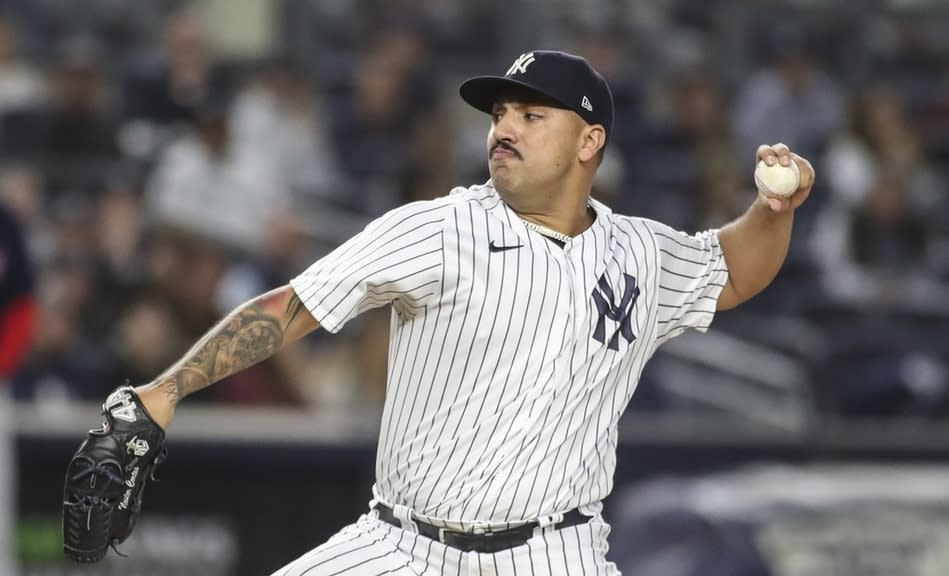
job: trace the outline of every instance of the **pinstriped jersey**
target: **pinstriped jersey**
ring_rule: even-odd
[[[591,227],[562,246],[531,230],[500,197],[490,183],[456,190],[444,198],[409,204],[389,212],[290,282],[294,290],[324,328],[334,333],[361,311],[391,303],[392,309],[387,390],[378,443],[375,496],[387,504],[408,506],[424,521],[459,529],[504,527],[576,508],[594,514],[613,486],[618,422],[634,391],[644,365],[660,344],[689,328],[707,330],[728,273],[716,230],[690,236],[653,221],[614,214],[601,202],[589,201],[597,216]]]

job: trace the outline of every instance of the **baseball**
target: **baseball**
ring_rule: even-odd
[[[797,163],[792,160],[788,167],[777,163],[769,167],[762,159],[757,165],[754,174],[755,183],[759,191],[770,197],[784,199],[789,197],[796,192],[800,183],[800,172]]]

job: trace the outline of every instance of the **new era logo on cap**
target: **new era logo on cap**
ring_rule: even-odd
[[[464,100],[478,110],[490,114],[500,92],[513,87],[525,89],[546,97],[575,112],[591,125],[600,124],[605,128],[608,139],[612,129],[613,115],[613,102],[610,90],[604,78],[582,57],[558,51],[534,50],[517,56],[503,76],[481,76],[466,80],[460,87],[460,94]]]

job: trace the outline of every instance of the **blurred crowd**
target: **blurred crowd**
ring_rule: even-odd
[[[751,175],[756,145],[781,141],[815,164],[819,184],[798,216],[789,260],[772,287],[738,311],[719,316],[714,329],[781,355],[807,374],[812,400],[822,412],[852,416],[949,416],[949,12],[894,2],[778,3],[590,0],[563,2],[480,0],[261,0],[174,2],[131,0],[6,0],[0,13],[0,206],[15,221],[33,269],[36,329],[16,331],[31,343],[8,376],[18,399],[99,399],[120,382],[142,383],[154,377],[231,308],[261,291],[281,285],[384,211],[411,200],[431,198],[488,178],[483,146],[489,120],[461,104],[455,88],[469,74],[502,72],[516,55],[535,46],[583,53],[608,78],[614,92],[617,124],[594,193],[618,212],[654,218],[688,231],[721,226],[740,214],[755,197]],[[388,314],[376,310],[334,336],[317,333],[298,346],[195,396],[201,402],[331,408],[380,407],[384,392]],[[649,371],[632,409],[670,410],[683,405],[661,371]]]

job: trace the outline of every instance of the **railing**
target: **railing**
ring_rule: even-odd
[[[98,404],[15,403],[12,421],[16,443],[19,521],[15,540],[20,543],[21,574],[121,574],[128,576],[162,573],[242,576],[269,573],[325,539],[366,510],[373,478],[373,461],[379,417],[374,413],[315,412],[197,405],[180,407],[168,435],[170,459],[159,471],[161,482],[149,487],[141,520],[132,539],[121,547],[130,559],[113,557],[90,572],[65,564],[61,552],[59,499],[66,462],[88,429],[99,423]],[[767,427],[750,420],[630,412],[620,425],[615,497],[606,500],[605,515],[620,526],[624,516],[620,507],[627,485],[661,476],[692,477],[720,470],[742,470],[748,464],[887,463],[949,463],[949,422],[844,422],[818,418],[802,429]]]
[[[627,414],[621,422],[619,433],[619,446],[635,447],[644,445],[667,446],[684,445],[700,447],[794,446],[812,449],[822,454],[891,451],[907,455],[944,455],[949,460],[949,421],[927,421],[904,419],[880,420],[845,420],[831,416],[815,417],[807,425],[796,428],[768,426],[750,421],[739,421],[723,417],[680,414],[655,414],[635,412]],[[222,442],[242,444],[283,444],[289,446],[359,446],[374,445],[380,416],[373,411],[304,410],[210,406],[180,406],[168,435],[169,442]],[[98,424],[101,406],[91,403],[66,403],[53,406],[45,406],[27,402],[17,402],[13,410],[13,428],[15,436],[26,439],[72,440],[78,443],[88,429]]]

